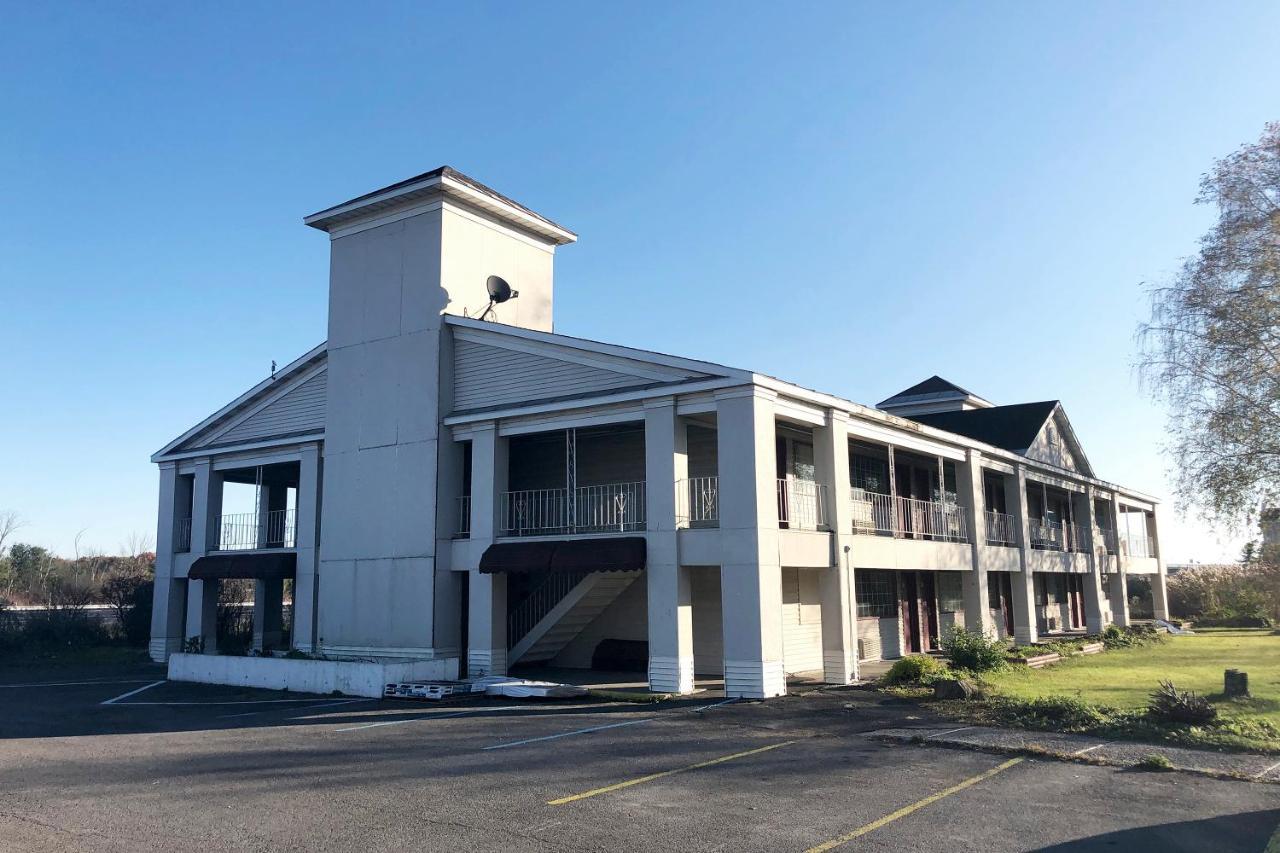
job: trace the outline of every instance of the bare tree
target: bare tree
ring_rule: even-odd
[[[16,511],[10,510],[0,510],[0,555],[4,554],[6,541],[20,528],[26,524],[21,517]]]
[[[1180,502],[1214,521],[1237,527],[1254,519],[1262,506],[1280,498],[1280,122],[1268,124],[1260,140],[1218,161],[1202,179],[1197,203],[1215,205],[1218,221],[1200,241],[1200,247],[1169,283],[1151,288],[1151,319],[1139,328],[1141,374],[1154,396],[1168,404],[1170,447]]]
[[[121,556],[128,557],[136,557],[152,552],[151,535],[138,531],[131,531],[120,545]]]

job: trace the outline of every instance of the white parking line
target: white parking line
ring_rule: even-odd
[[[728,705],[738,701],[738,697],[732,697],[711,704],[690,709],[691,712],[696,713],[701,713],[716,708]]]
[[[7,684],[0,684],[0,688],[34,688],[68,686],[109,685],[120,684],[142,684],[148,679],[125,679],[123,680],[99,680],[31,683]]]
[[[317,709],[362,702],[379,701],[371,698],[359,699],[353,699],[325,702],[309,706],[303,710],[309,711]],[[261,710],[224,715],[220,715],[218,719],[225,719],[245,717],[266,714],[279,709],[273,708],[268,708]],[[306,716],[288,718],[292,720],[301,719],[306,719]]]
[[[332,730],[336,733],[340,733],[433,720],[466,716],[472,716],[494,711],[529,710],[528,706],[501,706],[499,707],[476,708],[448,713],[430,712],[416,718],[368,723],[355,726],[346,727]]]
[[[159,680],[99,703],[102,705],[111,705],[115,704],[121,700],[132,696],[167,682],[164,680]]]
[[[946,736],[970,729],[974,728],[974,726],[965,726],[927,736],[925,740]]]
[[[1108,742],[1103,742],[1078,750],[1072,753],[1073,756],[1081,756],[1107,745]]]
[[[1264,777],[1272,771],[1280,767],[1280,762],[1277,762],[1265,768],[1254,776],[1255,779],[1259,779]],[[1277,834],[1280,834],[1279,830]]]
[[[482,751],[494,750],[518,746],[543,741],[548,741],[583,734],[646,723],[656,719],[651,717],[642,719],[622,722],[586,728],[573,731],[494,745],[482,748]]]

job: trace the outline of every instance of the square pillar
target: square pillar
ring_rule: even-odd
[[[646,402],[645,416],[647,588],[648,672],[650,689],[655,692],[690,693],[694,688],[692,597],[689,570],[680,565],[676,524],[676,489],[687,487],[687,428],[677,416],[673,397]]]
[[[472,434],[472,462],[470,492],[471,497],[470,539],[473,544],[472,551],[477,566],[480,555],[500,532],[499,523],[502,493],[507,490],[508,476],[508,440],[498,435],[496,422],[488,422],[475,428]]]
[[[728,697],[765,698],[786,694],[781,623],[781,569],[778,553],[778,523],[774,402],[776,394],[754,386],[717,393],[717,435],[720,506],[721,573],[725,690]]]
[[[472,678],[493,675],[506,675],[508,662],[506,574],[483,574],[477,569],[470,572],[468,603],[468,626],[467,675]]]
[[[1005,477],[1006,503],[1014,519],[1015,536],[1019,546],[1021,571],[1011,574],[1012,603],[1015,643],[1022,645],[1034,643],[1039,639],[1035,608],[1034,580],[1029,557],[1031,551],[1028,519],[1027,482],[1025,466],[1018,463],[1015,477]]]
[[[185,592],[185,580],[176,580],[172,577],[174,561],[174,537],[179,495],[176,465],[168,462],[160,467],[160,475],[154,587],[149,655],[157,662],[165,662],[169,655],[181,649],[183,625],[183,608]]]
[[[849,561],[853,526],[849,458],[848,415],[841,411],[828,409],[824,426],[816,430],[814,436],[815,464],[818,479],[826,486],[825,516],[831,529],[832,552],[829,566],[821,571],[819,580],[824,681],[833,684],[850,684],[858,680],[856,632],[856,608],[854,592],[854,570]]]
[[[217,654],[217,608],[219,585],[218,580],[188,580],[187,585],[187,598],[186,623],[184,640],[199,638],[203,640],[203,654]]]
[[[1167,573],[1161,545],[1159,541],[1157,517],[1154,509],[1150,512],[1144,514],[1147,535],[1153,554],[1157,561],[1158,573],[1151,576],[1151,586],[1153,598],[1153,618],[1167,621],[1169,617],[1167,594]]]
[[[260,652],[274,650],[281,647],[283,636],[283,579],[259,579],[255,581],[252,647]]]
[[[989,608],[988,576],[986,566],[982,558],[987,547],[985,524],[986,520],[983,481],[982,456],[980,452],[970,448],[967,452],[965,462],[957,466],[957,485],[958,501],[963,501],[971,546],[972,569],[962,575],[962,594],[964,606],[965,626],[968,631],[990,637],[995,635],[995,628]]]
[[[296,649],[306,652],[316,652],[317,640],[317,614],[319,595],[318,558],[322,485],[322,462],[318,446],[312,445],[301,449],[299,478],[295,514],[295,548],[297,557],[293,596],[291,644]]]
[[[204,459],[196,462],[195,467],[193,489],[193,506],[191,532],[191,553],[197,555],[217,550],[219,540],[223,490],[223,473],[213,470],[211,460]]]
[[[1071,493],[1072,515],[1076,521],[1077,529],[1083,531],[1083,543],[1088,559],[1088,574],[1084,579],[1084,599],[1085,629],[1088,634],[1100,634],[1105,627],[1104,598],[1102,587],[1102,572],[1105,561],[1105,546],[1100,556],[1094,534],[1096,522],[1093,488],[1089,486],[1084,494]]]

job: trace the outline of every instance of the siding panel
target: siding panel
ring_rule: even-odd
[[[610,391],[655,384],[655,380],[528,353],[519,353],[466,340],[457,340],[454,351],[454,406],[457,411],[596,392]]]
[[[782,592],[784,667],[788,674],[819,670],[823,669],[822,658],[819,583],[819,572],[783,567],[782,572]]]
[[[211,441],[201,442],[198,446],[205,446],[212,443],[223,444],[307,432],[323,431],[325,426],[326,388],[327,371],[322,371],[290,390],[273,402],[247,419]]]

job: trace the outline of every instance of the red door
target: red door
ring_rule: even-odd
[[[916,576],[912,573],[902,573],[901,578],[902,595],[900,600],[901,604],[904,638],[903,648],[906,653],[918,653],[922,651],[920,639],[920,610]]]
[[[920,599],[920,606],[922,611],[921,624],[927,628],[927,649],[935,649],[939,647],[938,613],[935,580],[933,573],[923,572],[918,574],[921,592]]]

